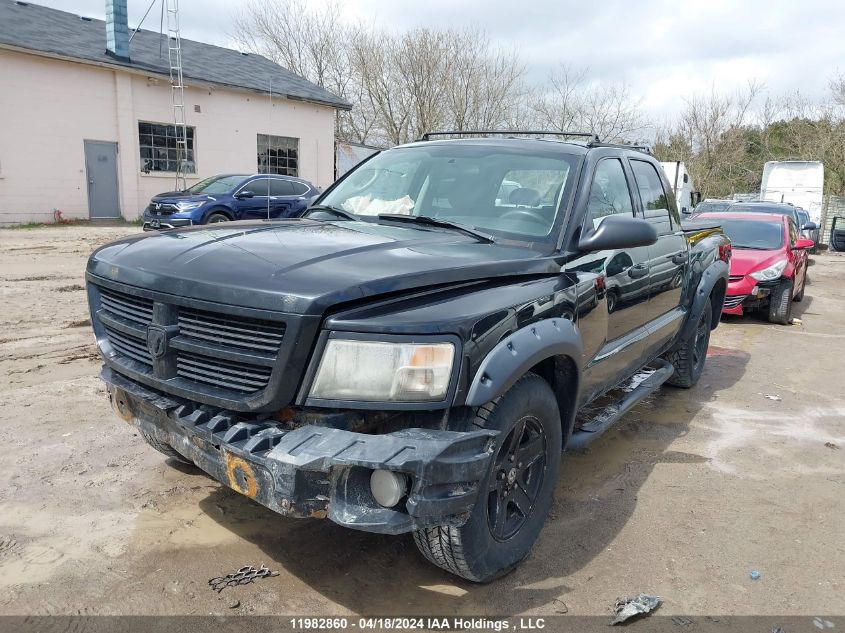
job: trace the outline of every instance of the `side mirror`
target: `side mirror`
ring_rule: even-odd
[[[255,197],[255,193],[252,191],[246,190],[244,191],[240,191],[237,195],[236,193],[236,198],[241,199],[247,199]]]
[[[701,196],[701,192],[699,191],[695,191],[691,193],[691,201],[693,206],[697,206],[701,201],[702,197]]]
[[[811,239],[800,238],[802,239],[798,239],[793,247],[792,246],[793,250],[802,250],[811,249],[815,246],[815,242]]]
[[[579,250],[586,252],[604,250],[618,250],[654,244],[657,240],[657,230],[645,220],[626,215],[611,215],[603,218],[597,228],[581,237],[578,246]]]
[[[818,225],[814,222],[810,221],[805,223],[800,227],[800,230],[804,230],[811,231],[818,229]]]

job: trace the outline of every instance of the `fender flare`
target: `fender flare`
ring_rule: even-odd
[[[704,270],[692,300],[692,304],[685,322],[676,340],[683,340],[691,335],[695,327],[698,322],[698,318],[715,285],[719,279],[724,279],[727,285],[729,274],[729,265],[725,262],[721,260],[717,260],[712,263]],[[713,330],[718,323],[718,319],[714,319]],[[719,306],[719,315],[721,312],[721,306]]]
[[[552,318],[539,321],[514,332],[500,341],[488,354],[482,362],[468,389],[465,404],[469,406],[480,406],[497,398],[508,390],[521,376],[538,363],[551,357],[562,355],[570,357],[575,364],[579,373],[582,355],[582,342],[580,333],[577,327],[572,321],[562,318]]]

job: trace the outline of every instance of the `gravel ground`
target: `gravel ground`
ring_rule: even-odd
[[[661,614],[845,614],[845,400],[843,390],[845,327],[845,258],[834,254],[815,255],[805,299],[794,311],[804,323],[782,328],[753,317],[726,319],[714,334],[703,379],[689,392],[666,388],[634,410],[584,455],[565,456],[552,514],[532,555],[518,570],[486,587],[461,581],[423,562],[409,537],[386,537],[345,530],[327,521],[287,521],[194,470],[165,460],[112,413],[98,375],[99,363],[86,308],[83,269],[92,248],[139,229],[135,227],[72,227],[0,230],[0,376],[0,451],[0,614],[196,614],[219,613],[332,614],[606,614],[616,597],[645,591],[665,598]],[[263,562],[280,575],[216,594],[208,588],[207,579]]]

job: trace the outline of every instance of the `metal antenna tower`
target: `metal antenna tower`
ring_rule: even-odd
[[[176,139],[176,189],[181,191],[187,189],[186,176],[188,165],[188,152],[186,114],[185,110],[181,42],[179,19],[179,0],[162,0],[166,11],[170,84],[171,88],[175,135]]]

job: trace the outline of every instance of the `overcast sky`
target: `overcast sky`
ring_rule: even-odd
[[[679,99],[693,91],[732,90],[752,79],[763,81],[770,92],[799,91],[812,98],[825,95],[828,77],[837,70],[845,70],[845,3],[840,0],[672,0],[605,0],[593,3],[580,0],[429,0],[410,2],[399,0],[343,0],[344,12],[348,19],[370,21],[387,28],[401,30],[417,26],[474,25],[483,27],[494,41],[518,48],[532,80],[541,80],[553,66],[563,63],[589,69],[591,77],[627,81],[650,115],[664,117],[679,111]],[[232,14],[245,4],[246,0],[180,0],[183,36],[220,45],[232,45],[229,33]],[[104,0],[36,0],[41,4],[91,17],[104,18]],[[130,27],[137,25],[152,0],[129,0]],[[157,1],[142,27],[158,31],[161,0]]]

